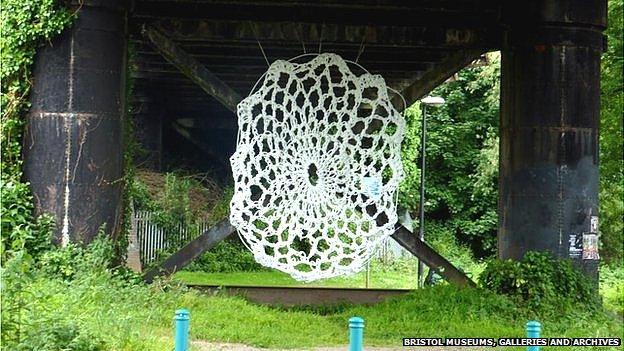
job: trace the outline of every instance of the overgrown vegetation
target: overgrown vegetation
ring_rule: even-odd
[[[496,247],[498,154],[498,136],[500,57],[498,53],[492,53],[488,57],[489,65],[470,67],[460,70],[453,81],[445,83],[430,94],[445,97],[446,104],[436,108],[429,107],[427,114],[427,177],[425,210],[427,222],[427,238],[446,237],[449,232],[461,243],[469,245],[477,258],[492,256]],[[399,200],[401,207],[409,211],[417,219],[419,194],[420,132],[421,108],[418,103],[406,111],[407,126],[403,150],[403,162],[406,173],[406,179],[401,186]]]
[[[481,286],[494,292],[509,296],[518,304],[536,311],[564,313],[576,309],[580,301],[584,309],[594,311],[600,309],[600,302],[596,294],[596,287],[568,260],[561,260],[555,259],[546,253],[528,252],[521,261],[505,260],[506,261],[495,260],[491,261],[479,278]]]
[[[229,203],[232,196],[232,191],[230,187],[223,188],[207,175],[203,174],[190,174],[179,171],[162,173],[143,169],[136,169],[134,178],[129,182],[128,197],[132,202],[135,211],[145,211],[150,212],[156,225],[167,233],[172,234],[177,233],[182,227],[187,229],[192,238],[199,234],[200,225],[210,226],[227,217],[229,210]],[[191,265],[190,269],[223,272],[241,270],[253,270],[262,268],[254,260],[252,254],[235,238],[231,238],[218,244],[214,249],[200,257]],[[160,252],[159,257],[152,265],[167,257],[186,243],[180,240],[178,235],[167,235],[169,248],[164,252]]]
[[[609,26],[606,32],[608,47],[602,58],[601,73],[601,108],[600,131],[600,224],[601,254],[602,258],[615,264],[622,264],[624,257],[624,142],[623,117],[624,113],[624,90],[623,79],[624,55],[623,50],[624,20],[623,1],[611,0],[608,3],[608,16]]]
[[[22,180],[22,172],[21,145],[26,112],[29,106],[28,100],[31,84],[31,69],[36,49],[59,33],[70,24],[72,17],[70,13],[59,7],[56,0],[45,0],[34,2],[15,0],[4,0],[0,14],[1,35],[0,40],[0,59],[2,63],[0,70],[1,91],[0,104],[1,115],[0,136],[0,195],[2,199],[0,209],[2,214],[1,227],[2,236],[0,248],[2,259],[6,259],[10,251],[19,250],[25,247],[32,252],[37,252],[48,246],[51,232],[52,220],[49,216],[35,216],[32,196],[28,184]]]
[[[430,337],[519,337],[523,335],[526,319],[537,318],[544,324],[544,337],[623,337],[621,321],[604,313],[599,309],[588,310],[582,302],[578,302],[577,308],[569,310],[530,308],[509,297],[481,289],[462,289],[449,285],[439,285],[373,306],[349,306],[283,309],[254,305],[240,298],[201,295],[172,283],[159,281],[148,287],[126,272],[109,267],[113,245],[101,236],[87,248],[69,246],[62,249],[55,248],[30,261],[15,256],[3,267],[2,302],[2,350],[134,350],[171,350],[173,338],[172,314],[177,307],[190,308],[192,321],[191,335],[193,339],[236,342],[265,347],[287,348],[343,345],[347,342],[345,328],[347,319],[355,314],[366,318],[366,345],[399,345],[404,335],[426,335]],[[52,261],[64,270],[47,269]]]
[[[221,273],[244,272],[263,271],[268,270],[254,260],[253,254],[243,245],[239,238],[233,235],[229,238],[219,243],[212,249],[206,252],[192,262],[189,266],[185,267],[186,271],[217,272]]]
[[[603,298],[603,303],[606,309],[614,312],[624,318],[624,266],[613,265],[604,265],[600,267],[600,292]]]
[[[165,228],[170,228],[181,224],[188,225],[206,222],[213,224],[226,217],[232,190],[224,189],[207,175],[199,174],[187,174],[181,171],[161,173],[143,169],[138,169],[132,183],[131,196],[135,209],[149,211],[155,214],[159,225]]]

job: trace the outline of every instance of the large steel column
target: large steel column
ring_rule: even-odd
[[[70,241],[89,242],[96,236],[98,229],[104,225],[108,234],[115,235],[121,223],[121,197],[123,156],[122,133],[126,38],[125,32],[126,14],[126,0],[86,0],[75,3],[73,10],[79,13],[73,26],[39,51],[36,59],[33,88],[31,97],[32,107],[28,117],[28,124],[24,142],[25,161],[24,170],[35,198],[37,212],[49,212],[55,217],[58,230],[54,241],[64,244]]]
[[[528,250],[548,251],[559,257],[569,257],[580,263],[589,275],[595,277],[598,261],[592,253],[591,233],[596,232],[595,224],[598,217],[598,138],[600,87],[600,58],[603,46],[602,31],[606,24],[606,0],[566,0],[538,1],[513,1],[503,9],[503,15],[508,26],[502,56],[499,215],[498,249],[501,258],[520,259]]]

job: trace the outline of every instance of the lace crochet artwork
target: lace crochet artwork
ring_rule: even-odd
[[[235,186],[229,218],[260,264],[286,272],[298,280],[308,281],[353,273],[361,270],[379,245],[393,233],[397,219],[395,193],[403,175],[400,152],[405,125],[403,118],[391,104],[384,78],[367,72],[358,76],[351,71],[346,61],[336,54],[320,54],[304,63],[295,63],[279,60],[270,66],[261,85],[238,105],[239,138],[236,151],[231,158]]]

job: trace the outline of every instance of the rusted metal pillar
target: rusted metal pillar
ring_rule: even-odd
[[[597,233],[598,205],[598,140],[600,85],[600,57],[603,47],[602,31],[606,25],[606,0],[567,0],[507,2],[502,12],[507,26],[502,54],[499,215],[498,249],[501,258],[520,259],[528,250],[547,251],[559,257],[570,257],[580,264],[586,273],[596,279],[598,261],[592,251],[594,247],[592,233]]]
[[[115,235],[121,223],[121,199],[123,158],[122,127],[126,38],[126,0],[85,0],[71,3],[78,16],[73,26],[39,51],[35,64],[33,89],[31,96],[32,107],[28,117],[28,124],[24,142],[25,161],[24,170],[35,198],[37,211],[51,213],[56,220],[57,230],[55,241],[64,244],[70,241],[89,243],[97,234],[98,229],[105,225],[107,234]]]

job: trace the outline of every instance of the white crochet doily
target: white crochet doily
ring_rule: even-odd
[[[300,280],[309,281],[357,272],[361,269],[384,239],[392,234],[397,220],[395,194],[403,175],[400,152],[405,123],[401,115],[391,105],[384,79],[378,75],[352,73],[346,61],[336,54],[320,54],[302,64],[279,60],[270,66],[259,88],[238,104],[239,134],[237,148],[231,159],[235,188],[231,204],[230,220],[253,253],[256,260],[263,265],[281,270]]]

